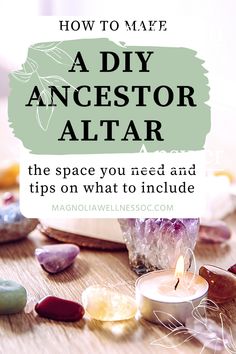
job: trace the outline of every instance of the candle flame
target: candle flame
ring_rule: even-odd
[[[179,277],[183,276],[184,272],[184,258],[182,255],[178,258],[175,270],[175,277],[177,278],[181,278]]]

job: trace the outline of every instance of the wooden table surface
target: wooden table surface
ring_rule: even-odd
[[[53,354],[67,353],[96,354],[123,354],[192,353],[200,353],[202,346],[196,340],[192,340],[174,349],[165,349],[161,347],[151,345],[151,342],[169,332],[160,326],[152,324],[142,319],[136,319],[117,323],[99,322],[85,318],[77,323],[68,323],[56,322],[41,318],[32,313],[28,314],[22,313],[17,315],[5,316],[0,316],[0,354],[7,354],[17,353],[24,354],[48,353]],[[134,296],[134,283],[137,277],[129,268],[127,252],[104,252],[82,249],[73,266],[61,274],[49,275],[43,271],[35,259],[34,251],[37,246],[52,243],[52,241],[41,235],[39,231],[35,231],[26,239],[19,242],[0,245],[0,278],[15,280],[27,288],[28,296],[37,299],[50,294],[74,300],[80,300],[83,289],[93,284],[110,285],[116,289],[130,295]],[[198,266],[207,263],[227,268],[236,262],[236,215],[231,215],[227,220],[235,232],[234,232],[231,240],[225,245],[202,245],[198,244],[195,250]],[[221,306],[221,311],[226,314],[232,322],[232,329],[236,338],[236,301]],[[173,338],[166,338],[165,345],[178,344],[183,337]],[[203,353],[212,353],[209,349]]]

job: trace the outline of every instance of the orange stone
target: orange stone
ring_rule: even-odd
[[[19,170],[19,164],[15,162],[9,161],[5,161],[0,164],[0,188],[6,188],[15,186],[18,182]]]
[[[82,294],[82,302],[85,309],[87,313],[91,318],[102,321],[121,321],[130,319],[134,317],[137,311],[136,303],[134,299],[119,292],[107,287],[91,286],[86,288]]]

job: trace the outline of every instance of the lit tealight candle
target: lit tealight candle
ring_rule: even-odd
[[[194,307],[198,306],[202,299],[207,296],[208,284],[204,278],[191,272],[184,272],[184,260],[181,255],[176,265],[176,269],[156,271],[151,272],[144,275],[139,278],[136,283],[136,298],[141,315],[146,319],[153,322],[160,323],[160,321],[166,324],[169,320],[169,315],[171,315],[182,323],[185,323],[186,318],[190,316]]]

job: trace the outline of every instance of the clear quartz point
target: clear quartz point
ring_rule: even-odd
[[[34,298],[29,298],[25,307],[24,310],[25,313],[28,314],[34,311],[35,306],[37,302],[38,301]]]

